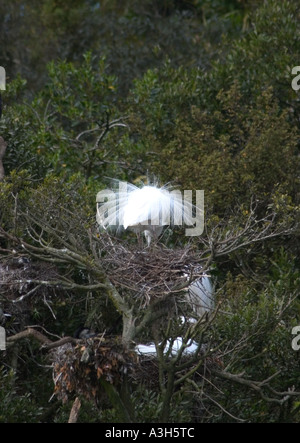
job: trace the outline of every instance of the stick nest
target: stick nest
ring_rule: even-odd
[[[121,384],[125,376],[130,375],[133,371],[138,361],[138,357],[136,353],[125,348],[122,344],[120,337],[108,337],[101,336],[79,341],[76,345],[69,343],[58,348],[52,352],[54,387],[54,394],[65,403],[71,394],[81,395],[90,400],[95,400],[97,403],[104,395],[103,382],[107,382],[117,387]]]
[[[109,276],[112,283],[119,289],[128,289],[132,295],[141,301],[141,306],[145,308],[151,301],[159,298],[164,300],[168,295],[179,293],[186,290],[191,281],[202,276],[203,272],[201,265],[205,260],[200,252],[195,250],[189,245],[184,248],[178,249],[169,249],[159,243],[154,243],[148,248],[131,245],[118,238],[111,238],[107,233],[101,233],[99,240],[100,247],[103,252],[101,259],[104,268]]]

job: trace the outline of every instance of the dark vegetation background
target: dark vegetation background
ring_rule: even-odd
[[[3,161],[5,177],[0,186],[0,307],[12,316],[5,323],[9,336],[22,331],[29,325],[38,325],[55,336],[72,335],[79,324],[86,323],[99,329],[114,327],[114,333],[119,334],[117,312],[100,289],[86,291],[79,288],[90,283],[88,266],[83,270],[75,264],[62,272],[79,287],[41,284],[38,288],[30,282],[62,278],[59,257],[50,259],[40,250],[23,251],[21,244],[24,239],[31,246],[63,248],[73,235],[77,250],[86,251],[89,231],[94,222],[96,193],[107,186],[111,177],[133,182],[143,178],[148,171],[158,177],[162,183],[172,181],[183,189],[205,189],[206,235],[210,240],[221,222],[225,227],[222,232],[227,240],[233,232],[241,232],[252,208],[259,220],[272,211],[274,232],[285,225],[285,235],[270,236],[236,250],[232,248],[213,261],[213,273],[217,280],[217,298],[222,301],[222,311],[231,315],[219,315],[211,327],[215,342],[222,343],[223,365],[244,380],[255,380],[256,386],[230,379],[214,379],[204,393],[198,386],[193,402],[189,392],[196,389],[192,382],[184,384],[172,396],[172,411],[167,420],[210,422],[232,421],[267,422],[300,422],[300,398],[288,393],[300,390],[300,353],[291,349],[292,327],[300,324],[299,285],[300,278],[299,263],[299,165],[300,93],[291,89],[292,68],[300,64],[300,15],[298,1],[274,0],[258,1],[236,0],[102,0],[42,0],[0,0],[0,64],[7,72],[7,90],[2,92],[3,114],[0,124],[0,134],[8,144]],[[63,422],[67,420],[72,402],[48,401],[53,392],[52,369],[40,345],[27,338],[0,354],[0,422]],[[164,392],[145,385],[140,380],[132,391],[135,421],[159,421]],[[93,402],[83,401],[79,422],[120,421],[117,409],[106,401],[97,408]],[[242,337],[247,337],[246,346],[232,344]],[[265,381],[269,388],[263,392],[259,381]],[[169,247],[177,246],[175,233]],[[30,214],[40,219],[40,225],[30,218]]]

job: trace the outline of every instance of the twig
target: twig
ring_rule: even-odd
[[[32,289],[27,293],[14,300],[11,301],[14,303],[22,302],[23,300],[31,295],[41,287],[41,286],[39,283],[37,286]],[[20,280],[18,280],[18,283],[20,283]],[[10,282],[9,284],[10,284],[14,282]],[[24,282],[22,281],[21,281],[22,283]]]
[[[204,391],[203,395],[205,395],[211,402],[215,404],[227,415],[235,420],[242,422],[245,422],[246,420],[240,418],[235,416],[232,414],[221,405],[221,404],[211,397],[206,393]]]

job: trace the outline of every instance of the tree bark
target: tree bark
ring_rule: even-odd
[[[70,414],[69,418],[68,423],[77,423],[78,418],[81,405],[80,399],[77,396],[73,404]]]

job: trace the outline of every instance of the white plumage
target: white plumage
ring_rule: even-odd
[[[181,191],[175,190],[169,190],[167,186],[160,187],[153,185],[145,185],[139,188],[132,184],[124,182],[119,182],[119,188],[116,192],[112,191],[108,191],[106,195],[107,201],[104,200],[105,192],[97,199],[97,221],[100,226],[105,229],[109,227],[122,228],[131,230],[137,233],[143,232],[147,240],[148,247],[152,238],[158,238],[162,232],[164,226],[180,226],[184,225],[191,226],[195,223],[195,218],[193,213],[196,209],[188,199],[182,197]]]
[[[136,232],[143,232],[146,238],[149,247],[152,238],[158,238],[162,232],[163,227],[170,224],[170,217],[165,209],[170,207],[170,199],[167,191],[151,186],[145,186],[142,188],[138,188],[129,193],[127,204],[125,205],[123,215],[123,222],[124,230],[128,228]]]
[[[182,347],[184,342],[182,337],[178,337],[174,340],[168,340],[166,345],[163,351],[164,355],[168,354],[170,356],[176,356]],[[137,345],[135,349],[138,354],[143,355],[156,356],[156,347],[154,343],[147,345]],[[193,340],[189,340],[186,344],[186,346],[181,354],[186,355],[195,353],[198,348],[198,344]]]
[[[186,297],[187,301],[189,301],[196,316],[198,318],[202,317],[205,313],[210,313],[214,308],[214,290],[211,279],[208,275],[204,275],[204,276],[196,280],[190,284],[188,290],[188,294]]]
[[[148,225],[150,220],[152,225],[161,226],[169,224],[170,220],[164,208],[168,208],[170,205],[170,199],[168,191],[152,186],[145,186],[142,188],[138,188],[129,193],[127,205],[125,206],[123,223],[125,228],[138,225]]]

